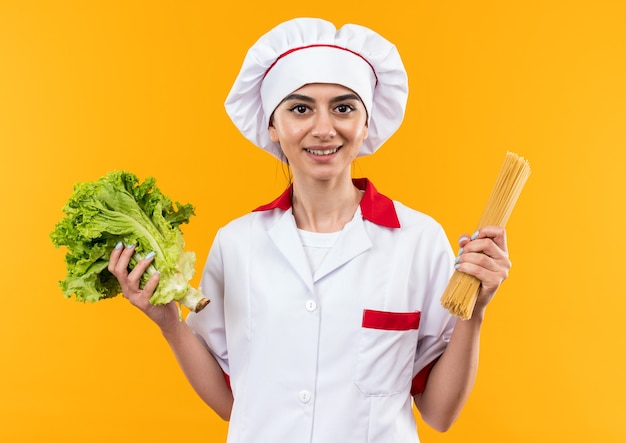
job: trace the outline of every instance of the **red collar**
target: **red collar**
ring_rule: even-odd
[[[360,205],[363,218],[381,226],[392,228],[400,228],[400,223],[392,200],[378,192],[370,181],[366,178],[352,179],[355,186],[364,192]],[[256,208],[253,212],[265,211],[275,209],[289,210],[292,206],[291,195],[293,184],[276,199],[270,203]]]

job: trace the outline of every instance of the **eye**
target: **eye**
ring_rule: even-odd
[[[341,114],[346,114],[354,110],[355,108],[352,106],[348,104],[340,104],[335,107],[335,109],[336,111]]]
[[[300,115],[304,114],[308,112],[310,108],[306,105],[302,104],[297,104],[289,108],[289,111],[294,113]]]

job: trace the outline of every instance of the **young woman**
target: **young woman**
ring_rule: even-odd
[[[119,279],[125,296],[157,323],[193,387],[205,402],[230,423],[228,442],[248,443],[349,442],[407,443],[419,441],[412,409],[413,401],[425,421],[438,430],[447,430],[457,418],[473,386],[478,364],[479,337],[486,308],[510,269],[504,229],[489,226],[458,241],[463,252],[455,259],[441,226],[431,218],[379,193],[368,179],[352,179],[350,166],[356,157],[373,153],[395,132],[403,118],[407,94],[407,77],[394,45],[367,28],[347,24],[338,31],[331,23],[317,19],[297,19],[281,24],[259,39],[249,52],[226,102],[227,112],[246,137],[290,166],[294,181],[279,198],[228,224],[217,232],[202,278],[202,292],[213,301],[207,308],[180,323],[176,305],[152,306],[148,300],[159,281],[156,275],[141,289],[138,281],[152,259],[141,261],[131,272],[127,271],[132,248],[118,248],[111,255],[109,270]],[[479,298],[470,321],[457,321],[438,302],[455,267],[482,280]]]

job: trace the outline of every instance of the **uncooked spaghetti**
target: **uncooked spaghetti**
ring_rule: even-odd
[[[530,166],[527,160],[511,152],[507,152],[498,177],[477,227],[479,229],[485,226],[497,226],[504,227],[508,220],[522,190],[530,174]],[[456,316],[466,320],[471,318],[480,287],[480,280],[474,277],[459,271],[455,271],[452,276],[446,289],[441,298],[441,304],[449,311]]]

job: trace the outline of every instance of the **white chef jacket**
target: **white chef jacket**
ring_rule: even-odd
[[[212,301],[202,312],[189,314],[187,322],[216,358],[230,383],[234,398],[227,443],[417,443],[418,439],[410,395],[423,392],[429,369],[444,350],[454,327],[454,318],[441,305],[439,300],[452,274],[454,256],[442,227],[431,218],[379,194],[368,179],[355,179],[354,183],[364,191],[359,216],[347,223],[318,269],[312,274],[303,249],[291,209],[291,188],[273,202],[231,222],[219,230],[214,240],[202,277],[202,290]]]

